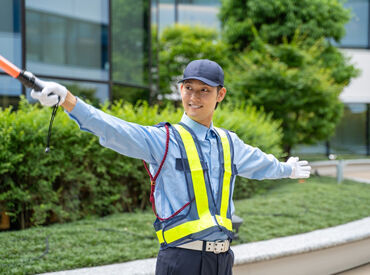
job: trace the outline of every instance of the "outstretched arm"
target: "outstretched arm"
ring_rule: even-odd
[[[298,158],[292,157],[286,162],[281,162],[272,155],[270,154],[266,154],[259,149],[246,144],[233,133],[232,137],[234,145],[234,161],[239,176],[246,177],[246,178],[262,180],[263,179],[294,178],[309,178],[311,167],[309,166],[307,161],[299,161]]]
[[[144,126],[129,122],[123,120],[103,112],[96,108],[83,102],[82,100],[78,99],[63,86],[54,82],[43,82],[44,89],[40,92],[34,91],[30,92],[32,97],[39,100],[42,105],[47,106],[54,106],[59,103],[68,113],[71,118],[78,124],[81,130],[87,131],[99,137],[99,141],[102,146],[109,148],[127,156],[144,160],[150,163],[155,163],[163,157],[166,134],[164,130],[156,127]]]

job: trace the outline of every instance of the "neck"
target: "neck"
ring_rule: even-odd
[[[208,118],[203,120],[198,119],[188,115],[189,118],[198,123],[208,128],[210,128],[212,120],[212,118]]]

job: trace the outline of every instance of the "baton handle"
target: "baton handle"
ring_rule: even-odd
[[[43,91],[41,90],[45,87],[44,86],[40,80],[35,76],[31,73],[27,71],[22,70],[17,78],[23,85],[36,91]]]

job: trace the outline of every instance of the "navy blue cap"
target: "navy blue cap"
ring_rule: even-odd
[[[178,83],[191,79],[196,79],[201,81],[205,83],[210,86],[224,86],[224,73],[222,69],[216,62],[206,59],[200,60],[195,60],[189,63],[186,67],[183,74],[183,78]]]

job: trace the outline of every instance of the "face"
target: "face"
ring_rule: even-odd
[[[205,126],[209,127],[211,123],[216,104],[217,102],[221,102],[225,96],[226,90],[224,87],[217,92],[217,87],[208,86],[208,85],[201,81],[193,79],[187,80],[180,86],[183,106],[186,113],[190,118],[199,123]]]

